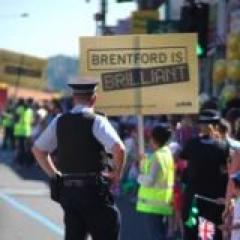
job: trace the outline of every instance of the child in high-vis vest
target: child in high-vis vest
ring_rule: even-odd
[[[140,187],[138,193],[138,198],[137,203],[136,210],[141,213],[147,218],[146,221],[148,224],[149,235],[149,239],[153,240],[157,240],[166,239],[167,227],[166,222],[166,218],[173,215],[173,208],[172,204],[173,198],[174,176],[174,163],[172,154],[170,149],[167,144],[170,138],[171,134],[171,130],[165,125],[158,125],[153,128],[151,135],[150,142],[153,152],[149,157],[143,159],[141,163],[141,171],[138,180]]]

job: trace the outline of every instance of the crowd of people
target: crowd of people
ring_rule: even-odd
[[[200,114],[196,115],[146,116],[144,122],[145,154],[139,156],[137,124],[137,118],[133,116],[111,117],[111,122],[123,140],[126,148],[127,159],[120,186],[114,186],[112,190],[115,195],[125,195],[130,202],[136,204],[136,210],[148,216],[152,239],[192,239],[197,239],[199,220],[191,215],[193,206],[196,202],[198,211],[195,215],[203,217],[214,224],[214,239],[240,239],[240,213],[239,209],[240,163],[240,144],[239,140],[240,124],[240,110],[237,99],[225,105],[225,109],[219,109],[217,99],[212,99],[201,105]],[[39,103],[30,98],[26,99],[10,100],[1,115],[1,124],[3,131],[2,149],[14,151],[13,163],[21,167],[28,167],[35,163],[31,150],[32,144],[56,115],[71,109],[72,104],[71,99],[52,100]],[[153,207],[149,210],[149,205],[144,205],[142,199],[149,197],[152,190],[153,196],[146,200],[158,202],[162,195],[168,195],[168,199],[163,200],[170,205],[159,208]],[[168,190],[156,190],[157,179],[162,182],[160,175],[165,177]],[[170,159],[165,163],[162,159]],[[173,165],[169,164],[172,158]]]
[[[33,142],[37,138],[50,122],[57,114],[62,112],[65,105],[54,99],[51,101],[46,100],[41,103],[39,103],[30,98],[26,99],[20,98],[18,99],[9,99],[9,100],[4,110],[1,114],[1,118],[2,136],[3,134],[2,143],[2,150],[9,150],[14,152],[13,163],[20,167],[28,167],[35,163],[31,151],[31,147]]]

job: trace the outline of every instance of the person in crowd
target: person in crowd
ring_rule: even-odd
[[[36,106],[38,107],[35,107],[34,119],[32,132],[31,141],[33,144],[35,141],[41,134],[47,126],[47,117],[48,113],[46,109],[45,108],[41,106]]]
[[[219,137],[220,140],[227,141],[230,150],[230,154],[228,164],[228,181],[225,200],[224,202],[225,206],[224,213],[223,211],[222,217],[225,225],[226,224],[227,225],[232,222],[232,198],[234,197],[235,191],[234,187],[234,183],[231,177],[232,174],[240,170],[240,142],[236,140],[231,137],[231,126],[229,122],[224,119],[221,119],[218,125],[218,129]],[[230,230],[228,231],[223,231],[224,239],[229,239],[230,237],[231,232]]]
[[[13,105],[10,101],[7,105],[6,110],[2,113],[2,117],[1,124],[3,128],[3,139],[2,148],[3,150],[10,149],[8,150],[13,150],[15,145],[14,140],[13,128],[14,126],[14,114]]]
[[[226,119],[228,121],[231,127],[232,133],[231,131],[232,136],[233,136],[238,139],[238,125],[237,127],[238,120],[240,117],[240,109],[238,108],[232,108],[230,109],[226,112],[225,120]]]
[[[52,100],[48,102],[47,107],[48,112],[47,121],[49,124],[58,114],[62,113],[62,107],[59,100],[55,99],[52,99]]]
[[[138,193],[137,201],[136,210],[144,215],[147,219],[148,226],[149,230],[149,239],[156,240],[165,239],[166,233],[167,228],[165,218],[173,214],[172,200],[173,200],[174,171],[174,162],[172,154],[167,144],[171,136],[171,132],[170,127],[164,124],[159,124],[161,125],[157,125],[152,129],[151,134],[150,142],[153,152],[151,155],[142,159],[140,164],[141,166],[140,174],[138,178],[138,181],[140,185]]]
[[[183,148],[180,157],[187,160],[186,178],[185,181],[186,186],[184,199],[183,216],[184,222],[186,223],[189,217],[194,198],[197,194],[214,199],[218,202],[225,197],[228,176],[227,173],[227,164],[229,156],[229,148],[227,142],[216,139],[217,126],[220,120],[220,115],[218,111],[205,109],[199,115],[198,122],[200,131],[199,136],[189,141]],[[197,203],[199,211],[199,216],[203,217],[217,225],[222,224],[222,218],[221,216],[225,206],[219,204],[215,204],[199,199],[198,198]],[[198,239],[198,233],[197,226],[189,226],[185,224],[185,239],[188,240]],[[221,230],[217,229],[213,240],[221,240],[222,238]]]
[[[15,152],[14,162],[20,166],[24,166],[25,150],[25,136],[26,134],[25,130],[25,125],[24,121],[25,117],[24,118],[26,106],[25,101],[23,98],[20,98],[17,102],[14,117],[14,136],[16,141],[16,145]]]
[[[26,166],[30,166],[33,164],[34,160],[31,150],[32,145],[31,140],[33,125],[34,117],[33,106],[33,102],[34,104],[33,98],[30,98],[26,99],[26,106],[24,112],[24,121],[23,119],[24,128],[25,146],[24,163]]]
[[[240,89],[239,85],[235,91],[235,96],[229,100],[226,104],[224,111],[224,116],[225,114],[226,113],[233,109],[237,110],[237,108],[239,113],[240,105]]]
[[[138,145],[137,140],[138,142],[137,135],[137,131],[136,126],[132,125],[129,125],[126,129],[126,136],[124,140],[123,140],[126,151],[126,162],[123,174],[121,185],[123,192],[133,197],[135,197],[131,195],[135,193],[135,189],[137,182],[137,173]]]
[[[232,182],[233,180],[234,190],[234,196],[231,200],[231,204],[232,216],[231,221],[219,226],[219,229],[223,231],[224,232],[230,232],[231,237],[225,239],[238,240],[240,239],[240,171],[238,171],[231,175]]]
[[[240,140],[240,117],[238,117],[235,122],[234,126],[235,138],[238,140]]]
[[[186,116],[183,116],[180,122],[180,123],[177,124],[175,131],[175,138],[178,143],[180,143],[181,146],[183,146],[191,139],[197,136],[198,132],[198,128],[197,130],[194,124],[193,117],[194,116],[188,115],[184,115]]]
[[[218,127],[219,139],[227,142],[229,149],[228,168],[228,174],[229,178],[227,187],[226,196],[226,201],[230,200],[234,193],[233,184],[233,183],[230,177],[233,173],[240,170],[240,142],[231,137],[231,126],[225,119],[221,119],[219,122]]]
[[[174,216],[169,218],[169,223],[168,234],[169,238],[173,239],[177,235],[181,237],[181,239],[184,239],[184,227],[182,217],[183,196],[184,188],[182,180],[183,173],[186,167],[186,161],[178,157],[180,153],[182,148],[180,144],[175,140],[174,135],[174,129],[173,127],[172,132],[173,132],[171,140],[169,143],[169,147],[171,151],[174,158],[175,179],[174,184],[174,195],[173,202],[174,212]]]
[[[124,145],[126,150],[126,162],[121,182],[121,191],[128,199],[129,200],[134,202],[136,199],[136,193],[138,186],[137,180],[138,172],[138,147],[137,130],[135,125],[129,124],[125,126],[125,131],[124,129],[125,135],[124,133],[125,137],[123,140]]]

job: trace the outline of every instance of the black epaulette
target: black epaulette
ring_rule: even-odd
[[[100,115],[106,117],[106,114],[104,112],[96,111],[95,110],[95,114]]]

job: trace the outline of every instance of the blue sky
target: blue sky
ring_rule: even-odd
[[[0,0],[0,27],[1,31],[0,48],[8,49],[27,54],[35,55],[41,57],[47,57],[59,54],[63,54],[71,56],[78,56],[79,49],[78,42],[78,38],[81,36],[94,36],[96,32],[96,24],[93,18],[94,13],[98,12],[100,3],[100,0],[92,0],[88,3],[84,0]],[[124,18],[130,15],[131,11],[136,9],[136,3],[125,3],[117,4],[115,0],[109,0],[108,8],[107,23],[110,25],[114,25],[119,18]],[[20,15],[25,12],[30,14],[28,18],[21,18]]]

